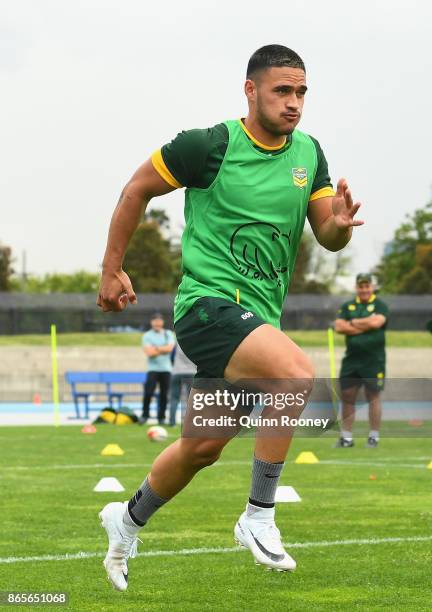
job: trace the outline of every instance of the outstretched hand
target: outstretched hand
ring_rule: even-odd
[[[119,271],[103,271],[96,304],[105,312],[112,311],[124,311],[129,301],[132,305],[137,303],[137,298],[128,275],[123,270]]]
[[[340,228],[346,228],[363,225],[365,221],[359,220],[355,220],[354,217],[361,205],[358,201],[355,205],[353,202],[351,191],[348,186],[347,180],[343,178],[338,181],[336,194],[332,200],[332,209],[336,226]]]

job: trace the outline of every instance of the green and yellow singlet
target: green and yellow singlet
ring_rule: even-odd
[[[178,188],[185,186],[185,228],[182,239],[182,259],[183,275],[175,302],[174,314],[175,322],[184,316],[198,298],[206,296],[217,297],[239,302],[245,309],[250,310],[275,327],[279,327],[282,305],[288,289],[306,216],[309,201],[334,194],[328,173],[327,163],[318,141],[296,129],[281,147],[267,147],[259,142],[249,133],[241,120],[230,120],[206,130],[192,130],[182,133],[152,156],[153,165],[165,181]]]

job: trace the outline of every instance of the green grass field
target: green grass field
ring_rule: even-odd
[[[237,439],[226,448],[220,463],[201,472],[187,489],[155,515],[141,533],[140,557],[130,561],[130,587],[126,593],[115,592],[107,581],[102,564],[105,548],[105,533],[98,524],[97,513],[107,501],[126,499],[133,493],[145,475],[152,460],[165,444],[149,443],[144,429],[133,426],[120,428],[100,425],[95,435],[83,435],[78,427],[5,427],[0,430],[1,517],[0,528],[0,591],[68,591],[70,598],[69,608],[77,611],[182,610],[242,611],[263,610],[431,610],[432,595],[431,569],[432,565],[432,470],[425,469],[432,456],[430,439],[382,439],[379,449],[365,449],[361,438],[354,449],[333,449],[334,438],[296,439],[280,483],[293,485],[302,497],[300,504],[278,504],[277,517],[284,541],[299,565],[295,573],[268,572],[254,564],[249,552],[234,549],[232,528],[243,508],[248,494],[252,439]],[[126,488],[126,493],[94,493],[92,489],[102,476],[116,476]],[[313,450],[321,461],[315,465],[297,465],[292,462],[300,450]],[[120,457],[101,457],[100,450],[109,442],[119,443],[126,453]],[[64,559],[64,554],[88,553],[91,557]]]
[[[70,333],[66,334],[58,334],[58,346],[116,346],[135,347],[140,345],[141,335],[137,333],[124,333],[120,334],[110,333]],[[388,347],[415,348],[432,348],[432,336],[429,332],[406,331],[388,331],[386,335]],[[313,330],[309,331],[297,330],[287,330],[286,333],[298,344],[303,347],[327,347],[327,330]],[[0,336],[0,346],[50,346],[50,336],[46,334]],[[343,336],[335,334],[335,346],[344,346],[344,340]]]

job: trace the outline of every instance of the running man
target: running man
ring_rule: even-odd
[[[353,427],[355,419],[355,406],[359,389],[364,385],[366,397],[369,404],[369,418],[370,430],[366,447],[373,448],[378,446],[382,411],[381,406],[380,393],[384,388],[386,366],[385,333],[388,317],[388,307],[382,300],[376,297],[372,280],[372,276],[368,273],[359,273],[356,278],[356,294],[355,298],[343,304],[338,312],[338,317],[335,322],[335,332],[345,335],[346,347],[346,352],[341,364],[340,380],[342,403],[342,423],[341,436],[337,445],[343,448],[354,447],[353,432]]]
[[[280,389],[291,388],[290,382],[300,379],[312,389],[314,366],[301,349],[280,330],[280,318],[306,216],[319,243],[330,251],[339,251],[350,241],[353,227],[364,223],[354,218],[360,204],[354,204],[346,179],[339,179],[336,195],[332,188],[325,157],[319,143],[312,137],[296,129],[301,117],[307,88],[304,62],[294,51],[279,45],[268,45],[257,50],[249,60],[244,90],[248,104],[247,118],[225,121],[210,128],[182,132],[170,143],[164,146],[139,168],[125,187],[112,217],[97,304],[105,311],[122,311],[128,303],[136,304],[136,296],[122,264],[124,252],[145,208],[151,199],[185,186],[185,228],[182,241],[183,275],[175,302],[174,317],[177,340],[187,356],[197,365],[197,379],[216,378],[234,382],[245,378],[273,382]],[[104,561],[108,576],[115,588],[126,591],[128,575],[127,559],[135,554],[138,533],[154,513],[184,488],[199,470],[217,461],[229,437],[188,437],[182,436],[157,457],[147,477],[129,502],[107,504],[99,515],[109,537],[109,549]],[[280,437],[256,436],[249,500],[235,527],[235,540],[249,549],[257,562],[273,569],[294,570],[297,564],[283,548],[275,520],[275,493],[292,436],[291,431]],[[186,422],[193,405],[195,383],[189,401]]]

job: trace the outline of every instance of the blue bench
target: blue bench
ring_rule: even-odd
[[[115,403],[117,408],[121,408],[124,396],[137,396],[142,397],[144,392],[144,387],[147,377],[147,373],[143,372],[129,372],[125,371],[121,372],[114,371],[110,372],[85,372],[71,371],[65,373],[65,379],[70,384],[76,413],[76,418],[81,418],[80,411],[80,400],[84,401],[85,418],[88,418],[90,409],[90,397],[99,396],[107,397],[109,406],[113,408]],[[114,389],[112,385],[120,385],[118,384],[141,385],[142,389],[138,391],[134,391]],[[88,385],[97,385],[105,385],[105,390],[95,390],[89,389]],[[86,385],[85,390],[80,385]]]

